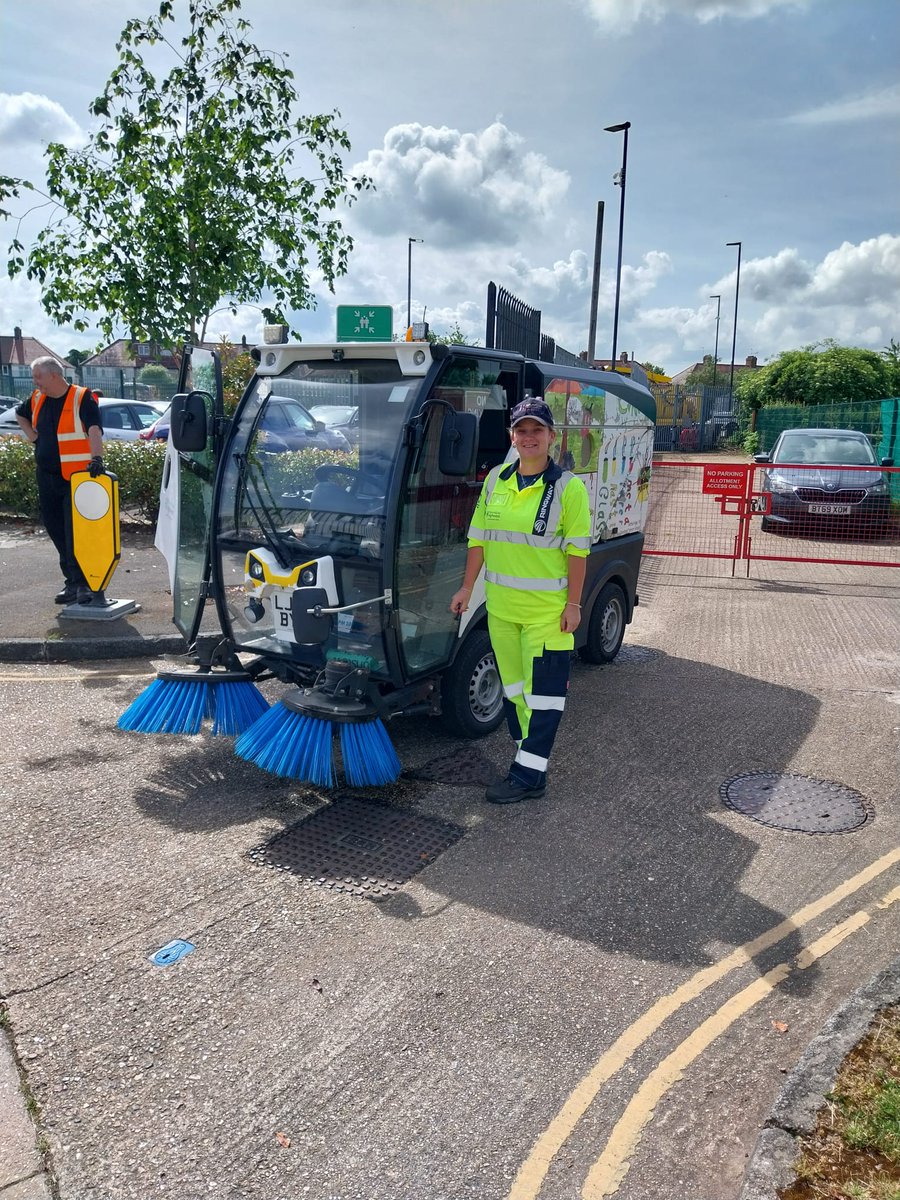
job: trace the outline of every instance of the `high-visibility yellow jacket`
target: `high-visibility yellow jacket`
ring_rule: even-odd
[[[514,622],[546,621],[563,612],[568,596],[568,555],[587,556],[590,550],[592,526],[588,493],[582,480],[551,461],[544,473],[531,485],[520,491],[516,477],[519,461],[493,468],[485,480],[468,533],[468,546],[482,546],[485,559],[485,590],[488,611]]]
[[[68,480],[75,472],[83,470],[87,467],[92,457],[88,435],[80,416],[80,404],[88,389],[81,387],[70,386],[65,397],[57,428],[61,471],[63,478]],[[46,398],[44,393],[36,391],[32,394],[31,424],[37,429],[38,414]]]

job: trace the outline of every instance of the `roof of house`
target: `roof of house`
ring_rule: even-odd
[[[712,355],[703,361],[695,363],[672,375],[671,381],[676,384],[683,383],[693,372],[701,370],[711,365]],[[734,367],[735,374],[745,371],[760,369],[756,356],[748,355],[745,362],[735,362]],[[726,362],[719,361],[716,365],[716,376],[721,375],[727,379],[730,375],[731,369],[731,364],[730,360]]]
[[[37,339],[19,334],[18,336],[0,336],[0,365],[7,365],[11,364],[28,366],[37,358],[50,355],[62,361],[62,356]]]

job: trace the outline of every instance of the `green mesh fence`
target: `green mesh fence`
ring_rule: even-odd
[[[867,402],[859,404],[838,403],[826,405],[806,406],[775,406],[762,408],[757,412],[756,429],[760,438],[759,452],[767,452],[771,450],[779,434],[785,429],[802,428],[832,428],[857,430],[866,434],[877,444],[883,437],[882,405],[895,403],[888,400]]]
[[[881,401],[881,428],[882,438],[877,450],[880,459],[891,458],[896,466],[900,466],[900,397]],[[900,501],[900,473],[891,472],[889,476],[892,500],[896,502]]]

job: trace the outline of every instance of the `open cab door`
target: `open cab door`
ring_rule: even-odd
[[[216,352],[194,347],[184,346],[178,394],[172,400],[170,433],[161,494],[160,519],[156,542],[168,559],[173,599],[173,621],[190,647],[195,643],[202,620],[205,600],[209,592],[214,489],[223,418],[223,396],[221,362]]]

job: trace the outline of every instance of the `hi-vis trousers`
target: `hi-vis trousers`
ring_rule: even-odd
[[[504,707],[510,734],[518,747],[509,775],[525,786],[534,787],[544,782],[549,758],[563,712],[568,688],[571,652],[574,646],[574,635],[560,631],[560,615],[556,614],[547,622],[523,624],[506,620],[488,613],[488,630],[504,691]]]

